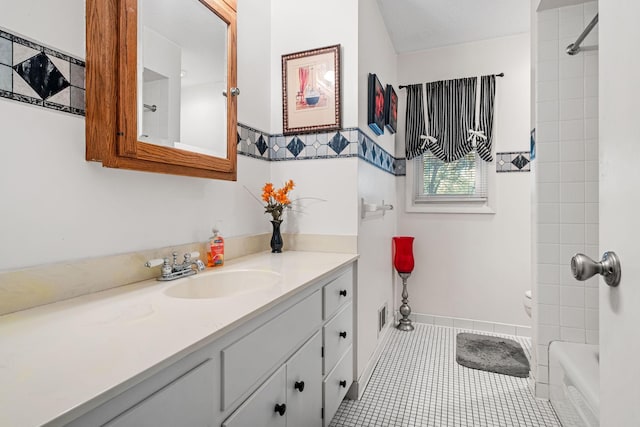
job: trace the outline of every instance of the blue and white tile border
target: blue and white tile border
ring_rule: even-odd
[[[530,164],[531,160],[529,151],[522,151],[520,152],[502,152],[496,153],[496,172],[500,173],[509,172],[530,172]]]
[[[85,65],[84,61],[5,30],[0,28],[0,97],[12,100],[68,113],[79,116],[85,116]],[[44,81],[40,84],[57,85],[54,90],[43,97],[34,90],[32,84],[20,74],[20,65],[30,61],[36,61],[36,57],[46,62],[47,66],[37,71],[37,77]],[[49,82],[49,77],[55,75],[59,77],[57,82]]]
[[[323,159],[357,157],[378,168],[395,176],[406,176],[406,158],[395,158],[359,128],[346,128],[338,131],[324,132],[286,136],[281,134],[272,135],[238,122],[238,154],[269,161]],[[518,152],[502,152],[496,153],[496,172],[530,172],[530,152],[526,151]]]
[[[270,135],[263,131],[238,123],[238,154],[269,161],[324,159],[357,157],[386,172],[396,176],[405,175],[406,167],[404,158],[396,158],[390,154],[358,128],[346,128],[338,131],[324,132],[286,136],[281,134]]]

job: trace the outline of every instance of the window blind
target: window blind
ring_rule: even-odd
[[[417,170],[415,187],[417,192],[415,202],[448,202],[452,201],[483,202],[487,200],[488,188],[486,163],[480,160],[476,152],[471,152],[456,161],[446,163],[436,157],[429,151],[416,159]]]

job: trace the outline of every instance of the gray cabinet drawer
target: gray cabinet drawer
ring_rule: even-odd
[[[345,396],[351,385],[353,380],[353,365],[352,348],[350,345],[348,350],[340,360],[333,371],[327,376],[323,383],[323,389],[325,412],[324,425],[328,426]]]
[[[223,392],[222,399],[222,410],[226,409],[262,378],[265,374],[295,350],[295,346],[299,345],[317,329],[321,323],[321,293],[317,291],[311,295],[226,348],[222,352]]]
[[[213,362],[210,360],[203,363],[150,396],[106,424],[105,427],[126,427],[190,426],[210,426],[213,419],[214,399],[213,395],[214,379]]]
[[[348,269],[348,270],[332,281],[323,287],[324,313],[324,320],[328,319],[343,305],[352,298],[353,286],[353,269]]]
[[[353,326],[352,305],[350,301],[334,318],[327,322],[323,329],[324,343],[324,361],[323,372],[325,375],[330,372],[347,349],[351,345],[353,337]]]

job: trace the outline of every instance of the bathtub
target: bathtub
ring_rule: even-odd
[[[599,346],[564,342],[552,342],[549,348],[549,370],[550,400],[561,422],[564,427],[599,427]]]

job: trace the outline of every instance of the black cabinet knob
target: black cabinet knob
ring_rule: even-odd
[[[305,385],[304,381],[296,381],[294,384],[294,389],[296,389],[300,391],[301,392],[303,392]]]
[[[342,296],[346,297],[347,295],[347,290],[341,290],[340,289],[339,294]]]
[[[339,333],[340,337],[345,338],[347,337],[347,332],[345,331],[343,331]]]
[[[341,387],[346,388],[347,382],[346,380],[343,380],[339,382],[339,384]]]
[[[284,415],[286,411],[286,404],[282,403],[284,404],[277,404],[275,405],[275,409],[274,411],[278,413],[280,416],[284,416]]]

